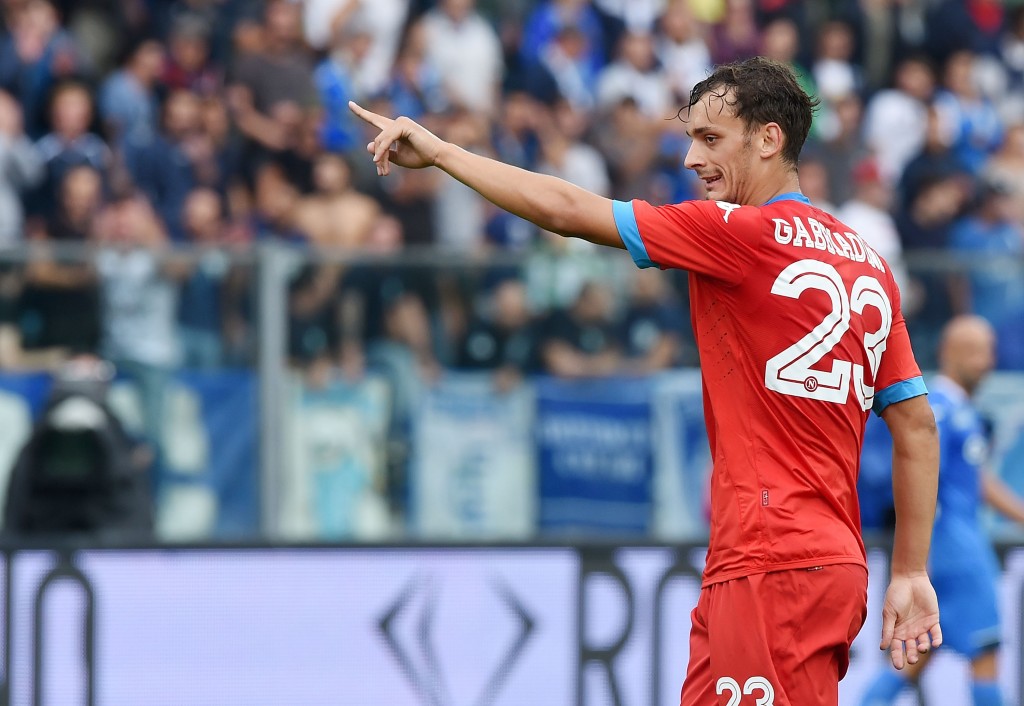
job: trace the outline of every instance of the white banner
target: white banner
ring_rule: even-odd
[[[410,479],[412,526],[419,536],[436,539],[523,539],[533,535],[536,527],[536,486],[532,439],[533,397],[531,388],[525,385],[499,394],[490,375],[448,374],[437,385],[428,389],[414,417],[413,456]]]

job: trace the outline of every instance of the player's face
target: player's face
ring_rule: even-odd
[[[689,110],[688,131],[692,142],[685,159],[685,166],[695,172],[705,185],[705,198],[747,205],[755,187],[752,175],[756,161],[756,155],[748,132],[743,121],[735,115],[733,108],[721,97],[707,94]]]

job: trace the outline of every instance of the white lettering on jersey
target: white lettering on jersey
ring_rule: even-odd
[[[878,254],[863,241],[857,233],[832,231],[825,225],[813,218],[807,218],[807,226],[799,216],[791,219],[773,218],[775,239],[779,244],[823,251],[857,262],[866,262],[872,267],[882,272],[886,272],[884,264]],[[739,207],[732,204],[724,204],[735,208]],[[722,201],[717,203],[724,208]]]
[[[716,201],[717,206],[724,211],[723,219],[725,223],[728,223],[729,217],[734,210],[740,208],[739,204],[722,201]]]

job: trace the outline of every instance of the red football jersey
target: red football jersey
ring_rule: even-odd
[[[701,361],[706,424],[714,466],[711,481],[711,534],[703,585],[760,572],[841,563],[865,564],[856,485],[863,434],[869,410],[926,393],[901,313],[899,292],[888,266],[856,233],[797,193],[784,194],[759,207],[712,201],[695,201],[659,207],[640,201],[614,203],[618,230],[637,264],[689,271],[691,319]]]

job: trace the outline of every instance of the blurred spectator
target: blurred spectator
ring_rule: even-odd
[[[89,67],[71,35],[60,26],[60,19],[54,6],[46,0],[29,0],[23,3],[12,3],[9,28],[10,33],[0,38],[0,86],[15,96],[22,103],[27,133],[37,139],[44,131],[44,107],[53,85],[64,79],[83,78],[88,72]]]
[[[883,177],[878,161],[873,157],[868,157],[856,165],[851,176],[854,186],[853,196],[835,212],[836,217],[856,233],[886,261],[901,293],[902,308],[906,316],[912,316],[915,310],[915,297],[904,261],[900,236],[890,211],[894,202],[894,193]]]
[[[230,269],[229,255],[224,250],[225,227],[220,197],[211,189],[196,189],[189,194],[184,202],[182,219],[186,241],[198,249],[190,254],[190,270],[180,286],[178,309],[179,336],[182,348],[182,364],[189,368],[214,369],[221,365],[224,358],[224,311],[226,304],[224,293],[224,281]]]
[[[653,31],[657,21],[665,11],[667,0],[594,0],[595,6],[599,8],[605,15],[613,18],[623,25],[627,31],[634,31],[648,33]]]
[[[636,270],[633,276],[630,294],[621,325],[621,338],[624,342],[624,371],[634,374],[648,374],[665,370],[680,364],[697,365],[696,345],[691,336],[685,334],[690,331],[686,315],[678,303],[678,298],[664,273],[656,269]]]
[[[721,21],[712,28],[710,47],[713,63],[717,64],[730,62],[759,54],[761,50],[761,35],[756,20],[753,0],[725,0],[725,14]]]
[[[288,181],[281,167],[268,162],[258,170],[255,181],[254,206],[250,227],[256,241],[271,240],[290,244],[305,245],[308,235],[296,227],[296,211],[300,196],[295,186]]]
[[[23,346],[19,318],[21,293],[23,285],[23,276],[19,269],[8,263],[0,263],[0,372],[20,369],[24,362]]]
[[[301,5],[285,0],[269,0],[265,7],[262,45],[253,53],[240,56],[234,68],[232,83],[237,95],[239,86],[245,89],[241,98],[235,97],[233,101],[251,106],[261,117],[269,116],[275,107],[286,102],[303,109],[315,104],[316,94],[311,80],[313,64],[302,44],[301,23]]]
[[[103,355],[122,373],[133,379],[138,386],[144,431],[149,440],[161,448],[166,392],[170,374],[181,364],[181,343],[177,326],[178,308],[178,284],[188,273],[188,267],[166,251],[167,236],[156,213],[141,194],[129,193],[118,196],[106,206],[98,217],[97,230],[101,248],[96,258],[102,292]]]
[[[595,193],[606,196],[612,191],[607,167],[601,153],[593,147],[580,140],[581,134],[572,132],[573,119],[569,105],[561,104],[556,112],[564,118],[554,120],[542,133],[542,159],[536,169],[540,172],[553,175]]]
[[[102,180],[98,171],[89,165],[79,165],[67,171],[60,185],[58,201],[45,220],[36,222],[29,233],[36,251],[26,270],[26,285],[23,293],[20,317],[25,348],[41,352],[49,351],[54,360],[60,361],[67,353],[95,352],[100,342],[100,303],[95,270],[88,258],[85,246],[93,243],[99,228],[97,218],[103,204]]]
[[[854,53],[856,48],[854,30],[848,23],[836,20],[824,22],[817,32],[817,49],[811,71],[814,85],[818,87],[821,99],[831,102],[852,93],[861,94],[865,88],[865,79],[859,66],[854,63]]]
[[[668,5],[660,20],[656,44],[657,55],[666,72],[670,87],[678,103],[687,103],[692,86],[709,76],[712,66],[712,62],[709,47],[703,35],[703,28],[695,18],[688,0],[669,0]]]
[[[217,96],[223,85],[223,76],[221,71],[212,64],[210,54],[210,36],[211,28],[205,20],[196,14],[185,14],[178,17],[172,25],[167,41],[167,57],[162,76],[162,84],[168,90],[186,90],[191,91],[205,98]]]
[[[535,63],[543,57],[561,30],[568,27],[574,27],[585,37],[586,59],[589,74],[594,75],[605,64],[606,42],[600,16],[594,8],[589,0],[541,0],[535,7],[525,23],[521,44],[521,53],[526,63]]]
[[[780,15],[766,24],[762,30],[760,54],[786,65],[792,69],[801,88],[812,98],[819,98],[819,92],[812,73],[799,61],[800,46],[800,33],[796,21],[786,15]],[[823,139],[828,139],[834,135],[834,128],[830,128],[834,120],[832,115],[834,103],[838,103],[838,97],[831,103],[824,101],[814,115],[810,136],[813,138],[820,135]]]
[[[951,55],[944,66],[942,88],[935,97],[935,106],[944,138],[956,155],[972,173],[978,173],[987,159],[998,147],[1002,140],[1003,130],[1002,122],[992,103],[980,92],[975,71],[976,57],[971,51],[961,50]]]
[[[321,52],[332,43],[342,27],[354,21],[366,35],[368,42],[365,55],[359,63],[354,76],[355,83],[367,96],[381,91],[387,82],[398,51],[403,28],[406,24],[409,13],[410,0],[307,0],[303,5],[303,23],[306,40],[313,49]]]
[[[999,182],[982,182],[974,210],[955,224],[950,234],[950,249],[970,265],[966,277],[957,278],[954,294],[954,313],[970,313],[982,316],[992,324],[999,336],[998,365],[1004,368],[1024,368],[1024,270],[1021,263],[1024,252],[1024,224],[1013,219],[1010,192]]]
[[[146,135],[136,134],[128,136],[123,143],[123,157],[127,168],[138,188],[142,190],[163,220],[171,237],[178,241],[184,237],[181,221],[185,199],[197,181],[198,165],[193,163],[193,158],[213,158],[203,144],[202,131],[202,104],[198,94],[183,89],[172,92],[167,98],[163,107],[162,128],[159,133]]]
[[[111,143],[116,145],[125,140],[148,140],[157,132],[159,107],[156,89],[163,72],[165,55],[163,46],[155,40],[144,40],[129,48],[122,64],[122,68],[111,75],[104,81],[99,94],[99,111],[103,121],[105,132]]]
[[[834,122],[827,132],[823,129],[818,139],[809,140],[808,155],[820,160],[827,169],[830,189],[831,201],[837,204],[845,203],[852,195],[853,185],[849,177],[855,165],[869,154],[861,135],[862,103],[856,94],[848,94],[832,104]]]
[[[529,169],[535,165],[539,156],[540,140],[537,130],[542,121],[541,116],[546,113],[544,106],[526,92],[514,91],[504,95],[494,135],[495,152],[498,158],[513,165]]]
[[[93,104],[91,94],[82,83],[66,83],[57,87],[51,99],[51,131],[36,144],[46,166],[46,177],[39,190],[30,200],[30,211],[36,213],[44,211],[57,199],[59,186],[68,170],[76,166],[87,165],[98,171],[104,180],[108,177],[112,162],[112,155],[106,143],[97,135],[88,131],[93,118]]]
[[[436,195],[433,214],[437,246],[459,252],[478,252],[482,250],[487,219],[488,203],[479,194],[453,178],[446,175],[440,179]],[[445,138],[473,152],[490,153],[488,121],[481,115],[460,111],[448,115],[443,132]]]
[[[816,208],[835,214],[837,210],[836,206],[831,200],[829,174],[825,165],[820,159],[812,156],[805,156],[799,162],[799,182],[801,191],[811,202]]]
[[[362,87],[357,84],[357,69],[370,49],[371,38],[367,30],[353,19],[349,20],[337,29],[328,47],[330,53],[315,69],[313,77],[323,114],[320,130],[321,145],[326,149],[333,151],[348,151],[356,147],[359,141],[359,129],[348,107],[349,100],[360,101],[364,95]]]
[[[550,374],[566,378],[580,378],[609,376],[619,371],[623,360],[622,352],[619,345],[612,306],[612,296],[607,284],[591,281],[581,287],[571,308],[555,310],[544,323],[539,342],[541,359],[544,371]]]
[[[632,99],[646,116],[656,119],[670,117],[670,107],[673,102],[667,77],[658,63],[652,34],[635,32],[627,32],[619,41],[617,59],[602,70],[598,77],[597,90],[598,107],[605,110],[627,98]]]
[[[503,68],[503,57],[500,41],[494,29],[475,9],[476,0],[439,0],[437,7],[426,14],[423,20],[427,39],[427,51],[442,80],[453,103],[468,110],[493,115],[498,104],[498,97]]]
[[[948,245],[951,227],[963,208],[966,196],[962,182],[953,176],[937,176],[920,182],[908,207],[897,216],[897,227],[908,259],[917,251],[933,251],[945,249]],[[914,317],[907,319],[908,330],[915,347],[915,354],[923,370],[936,366],[936,352],[941,328],[953,313],[948,278],[945,273],[927,267],[914,272],[915,289],[919,297],[919,308]]]
[[[942,61],[961,50],[979,53],[993,53],[996,49],[1004,18],[1003,0],[938,0],[926,5],[925,25],[926,46],[930,54]]]
[[[943,132],[940,116],[934,107],[928,110],[925,126],[925,135],[923,149],[909,161],[903,171],[899,187],[901,198],[901,208],[908,208],[924,185],[945,178],[957,178],[962,182],[970,182],[967,166],[959,156],[952,149]]]
[[[633,99],[625,98],[613,108],[608,118],[598,123],[595,136],[596,144],[607,161],[612,181],[612,197],[619,199],[643,198],[652,193],[652,170],[659,153],[658,137],[650,122]]]
[[[40,182],[44,176],[44,163],[39,152],[26,136],[24,130],[21,105],[8,93],[0,90],[0,249],[23,240],[24,211],[22,203],[23,193]]]
[[[394,106],[396,113],[418,119],[427,113],[443,113],[451,106],[440,71],[435,66],[428,50],[427,25],[421,21],[410,25],[403,42],[391,77],[386,90],[389,99]]]
[[[539,61],[543,71],[547,72],[559,95],[565,98],[575,107],[582,110],[594,110],[596,99],[595,90],[597,85],[598,73],[591,60],[587,36],[575,25],[565,25],[559,29],[542,53]],[[544,92],[534,87],[532,92],[541,99]]]
[[[912,56],[902,60],[894,67],[892,87],[876,92],[867,104],[863,129],[866,146],[876,155],[884,179],[891,184],[897,183],[906,165],[924,146],[927,127],[928,106],[935,92],[935,78],[933,68],[924,56]]]
[[[537,331],[528,303],[525,282],[515,278],[504,278],[483,298],[481,310],[472,317],[466,334],[461,341],[456,360],[456,366],[463,369],[495,371],[498,389],[506,390],[513,386],[524,374],[532,371]]]
[[[999,151],[990,158],[985,167],[982,177],[988,181],[1000,183],[1007,189],[1012,200],[1012,209],[1013,219],[1024,224],[1024,122],[1008,127],[1003,143]]]
[[[310,243],[318,248],[351,251],[362,249],[381,214],[380,205],[373,199],[355,190],[352,185],[350,168],[343,156],[325,152],[316,159],[314,167],[314,192],[300,199],[296,206],[295,220],[296,228],[308,236]]]

